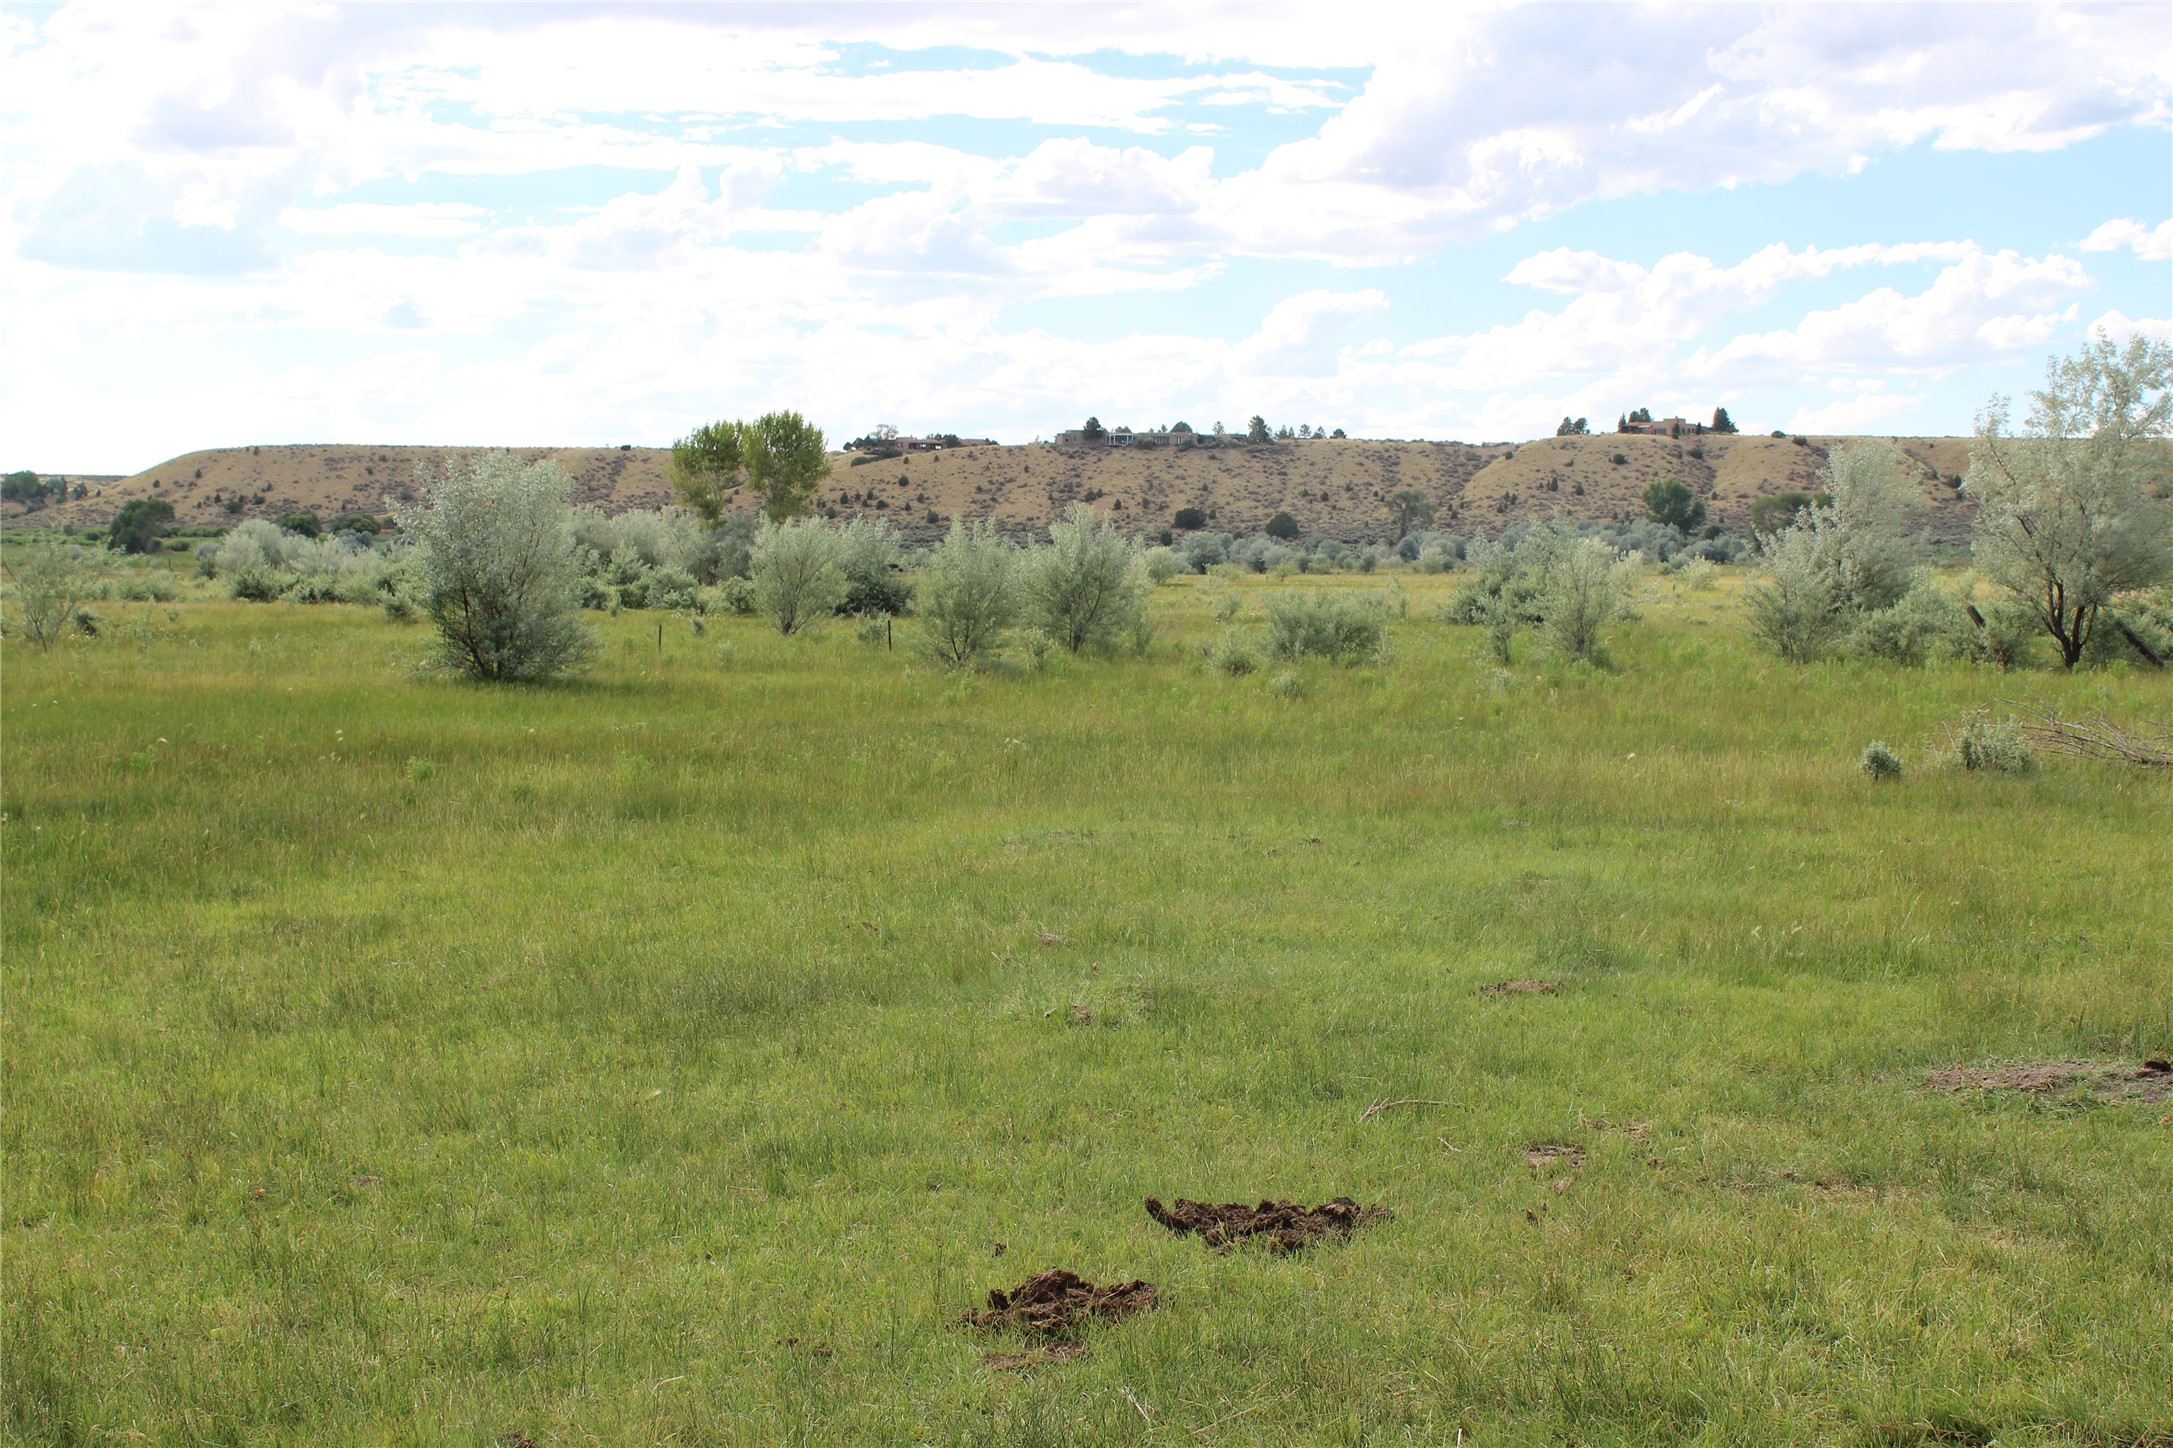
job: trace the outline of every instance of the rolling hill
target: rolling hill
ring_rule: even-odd
[[[1711,521],[1740,532],[1757,498],[1812,488],[1828,447],[1848,439],[1711,436],[1697,439],[1605,434],[1488,445],[1419,441],[1305,440],[1261,446],[1141,447],[980,446],[878,459],[839,453],[817,503],[826,513],[886,516],[912,537],[934,537],[956,516],[993,518],[1009,530],[1037,530],[1075,501],[1107,510],[1131,531],[1160,530],[1180,507],[1200,507],[1221,531],[1256,532],[1279,510],[1289,510],[1306,532],[1355,542],[1393,538],[1397,523],[1388,496],[1411,487],[1427,493],[1438,509],[1437,527],[1471,533],[1553,514],[1601,522],[1638,516],[1644,487],[1661,477],[1680,477],[1706,500]],[[220,523],[293,512],[385,511],[395,501],[414,498],[416,470],[480,448],[342,445],[288,445],[212,449],[181,455],[129,477],[91,482],[87,497],[49,510],[47,516],[79,525],[103,523],[130,497],[166,497],[183,523]],[[666,448],[514,448],[525,459],[555,458],[575,480],[577,499],[613,510],[658,507],[670,501]],[[1954,487],[1967,464],[1967,438],[1899,438],[1894,440],[1921,470],[1932,535],[1951,538],[1966,530],[1970,507]]]

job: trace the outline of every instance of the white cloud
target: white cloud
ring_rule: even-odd
[[[1826,277],[1842,269],[1939,261],[1961,263],[1980,254],[1970,243],[1915,243],[1798,250],[1774,243],[1728,267],[1688,251],[1662,257],[1650,267],[1585,250],[1555,249],[1530,256],[1511,269],[1504,280],[1572,297],[1559,311],[1532,310],[1515,323],[1500,324],[1479,333],[1435,339],[1404,348],[1406,357],[1436,366],[1438,385],[1454,387],[1512,386],[1547,377],[1662,371],[1673,364],[1681,346],[1710,333],[1723,315],[1765,305],[1793,282]],[[1737,340],[1726,362],[1783,345]],[[1709,377],[1719,370],[1692,359],[1685,368],[1690,377]]]
[[[1739,336],[1715,351],[1692,358],[1685,367],[1693,376],[1724,377],[1777,370],[1786,377],[1824,369],[1882,370],[1960,366],[1982,355],[1983,348],[2013,349],[2046,341],[2062,322],[2076,318],[2076,299],[2094,286],[2079,263],[2057,254],[2035,259],[2010,250],[1990,254],[1972,247],[1965,256],[1942,269],[1929,287],[1912,295],[1884,286],[1840,306],[1812,311],[1791,329]]]
[[[1881,384],[1875,384],[1840,400],[1818,407],[1799,408],[1785,425],[1787,431],[1797,434],[1851,434],[1881,431],[1894,432],[1892,427],[1880,428],[1876,425],[1922,410],[1923,398],[1914,394],[1888,394]]]
[[[2137,220],[2122,218],[2102,223],[2077,244],[2081,250],[2096,252],[2110,251],[2125,247],[2132,249],[2140,259],[2156,261],[2173,260],[2173,219],[2163,222],[2150,229]]]
[[[786,402],[858,430],[882,414],[1030,435],[1081,415],[1240,420],[1254,411],[1382,430],[1507,436],[1644,402],[1702,410],[1704,389],[1789,388],[1837,374],[1923,377],[2055,345],[2095,285],[2078,262],[1961,241],[1763,249],[1726,264],[1690,252],[1628,261],[1574,244],[1529,255],[1505,279],[1470,279],[1459,333],[1416,342],[1396,263],[1457,264],[1457,241],[1628,193],[1702,193],[1851,170],[1903,146],[2028,150],[2171,118],[2162,18],[2141,7],[2095,10],[1862,8],[1668,10],[1192,8],[1152,14],[1035,7],[447,9],[67,6],[36,20],[0,14],[10,79],[0,196],[0,329],[38,345],[4,349],[0,402],[12,438],[95,439],[123,466],[215,436],[664,436],[717,411]],[[2097,227],[2078,254],[2123,247],[2161,261],[2173,232],[2124,219]],[[1904,277],[1833,305],[1834,280],[1856,269],[1935,267],[1928,285]],[[1227,322],[1156,301],[1239,274]],[[1800,322],[1733,337],[1740,313],[1785,306]],[[1018,304],[1093,297],[1103,305],[1045,309],[1023,328]],[[1158,57],[1148,65],[1109,64],[1104,48]],[[899,48],[869,75],[863,45]]]
[[[384,235],[418,237],[454,237],[476,234],[488,212],[483,207],[462,203],[407,203],[401,204],[343,203],[319,207],[291,207],[278,214],[278,223],[294,231],[315,235]]]
[[[2086,330],[2093,335],[2101,331],[2118,341],[2137,333],[2158,342],[2173,343],[2173,318],[2132,318],[2116,309],[2106,312],[2093,320]]]

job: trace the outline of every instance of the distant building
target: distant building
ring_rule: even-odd
[[[1185,447],[1214,445],[1214,438],[1204,438],[1190,431],[1176,432],[1164,429],[1138,433],[1122,427],[1105,431],[1098,439],[1090,440],[1082,429],[1068,429],[1055,434],[1055,445],[1071,447],[1099,446],[1108,447],[1159,447],[1170,446]]]
[[[1695,423],[1680,417],[1673,417],[1648,421],[1629,421],[1621,425],[1618,431],[1627,434],[1657,435],[1661,436],[1702,435],[1705,429],[1703,424]]]
[[[965,446],[996,446],[994,439],[984,438],[968,438],[946,434],[911,437],[902,436],[893,440],[892,445],[904,452],[930,452]]]

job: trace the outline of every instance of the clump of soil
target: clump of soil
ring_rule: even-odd
[[[1925,1079],[1925,1085],[1942,1090],[2011,1090],[2033,1093],[2054,1093],[2077,1087],[2095,1096],[2113,1099],[2160,1102],[2173,1098],[2173,1061],[2152,1057],[2139,1066],[2075,1060],[2032,1063],[1996,1068],[1947,1067],[1931,1072]]]
[[[1585,1151],[1578,1146],[1554,1143],[1530,1145],[1525,1152],[1525,1159],[1530,1166],[1538,1170],[1553,1168],[1574,1172],[1582,1169],[1587,1159]]]
[[[1517,995],[1557,993],[1562,987],[1557,983],[1528,978],[1519,978],[1490,984],[1480,987],[1480,993],[1487,995]]]
[[[1007,1292],[1000,1289],[991,1290],[987,1310],[965,1314],[962,1324],[984,1331],[1016,1328],[1050,1337],[1077,1329],[1096,1317],[1109,1322],[1153,1308],[1157,1300],[1156,1287],[1143,1281],[1106,1285],[1095,1284],[1066,1269],[1057,1268],[1040,1273]]]
[[[1197,1233],[1208,1247],[1221,1251],[1246,1238],[1262,1238],[1277,1252],[1295,1252],[1328,1235],[1346,1239],[1357,1227],[1390,1217],[1389,1210],[1379,1206],[1361,1207],[1349,1198],[1338,1198],[1310,1208],[1292,1202],[1263,1200],[1251,1207],[1241,1203],[1208,1204],[1178,1197],[1168,1208],[1155,1198],[1147,1197],[1144,1209],[1157,1223],[1179,1234]]]
[[[1076,1342],[1058,1342],[1020,1352],[986,1352],[981,1358],[985,1365],[996,1371],[1022,1371],[1037,1366],[1068,1361],[1086,1355],[1086,1345]]]

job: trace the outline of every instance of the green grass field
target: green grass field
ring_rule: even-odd
[[[2173,779],[2062,760],[2018,778],[1930,769],[1926,741],[1965,709],[2026,696],[2129,718],[2173,715],[2173,677],[1779,664],[1747,643],[1731,595],[1654,583],[1608,674],[1530,657],[1497,671],[1473,631],[1422,621],[1455,580],[1413,577],[1392,663],[1303,667],[1300,698],[1204,669],[1190,645],[1216,630],[1189,579],[1157,592],[1166,625],[1150,656],[962,680],[831,630],[785,641],[750,620],[604,619],[601,665],[575,685],[491,691],[416,674],[425,636],[360,609],[214,602],[116,607],[101,639],[5,652],[5,1439],[25,1443],[2166,1443],[2173,1435],[2173,1104],[2072,1094],[1929,1090],[1936,1067],[2065,1059],[2131,1063],[2173,1049]],[[1088,1332],[1078,1360],[998,1372],[959,1314],[1047,1266],[1158,1285],[1156,1311]],[[1212,1252],[1147,1220],[1146,1195],[1378,1202],[1395,1218],[1301,1253]],[[1899,784],[1874,785],[1855,764],[1875,736],[1908,761]],[[1270,586],[1388,587],[1351,578],[1245,583],[1250,617]],[[1580,1147],[1582,1169],[1527,1164],[1538,1144]],[[1484,994],[1519,976],[1559,983],[1554,995]]]

